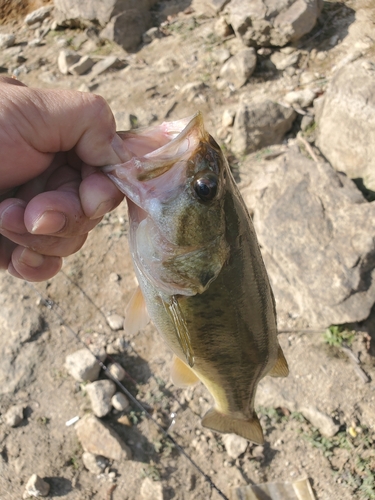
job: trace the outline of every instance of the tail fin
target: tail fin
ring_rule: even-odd
[[[229,416],[223,414],[214,409],[210,409],[202,419],[202,425],[213,430],[224,433],[234,433],[257,444],[264,444],[264,439],[263,432],[258,418],[254,411],[253,419],[245,420],[235,419]]]

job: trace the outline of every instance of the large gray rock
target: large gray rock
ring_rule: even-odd
[[[290,42],[294,42],[312,30],[321,11],[323,4],[323,0],[232,0],[226,8],[228,15],[228,19],[234,30],[237,36],[241,38],[246,45],[253,46],[266,46],[270,45],[283,46]]]
[[[263,147],[281,142],[285,134],[291,127],[296,116],[295,111],[291,108],[286,107],[271,101],[267,100],[260,103],[240,103],[236,115],[233,130],[233,135],[231,147],[234,153],[240,155],[252,152]]]
[[[138,45],[142,42],[142,35],[150,27],[151,21],[150,13],[146,10],[141,10],[138,8],[129,9],[111,18],[105,28],[101,31],[100,36],[101,38],[110,40],[116,43],[126,50],[130,51],[136,49]]]
[[[315,163],[300,153],[295,147],[273,160],[253,163],[241,166],[242,192],[246,204],[254,211],[254,222],[276,300],[280,327],[312,326],[320,329],[332,324],[340,324],[364,320],[368,315],[375,301],[375,204],[368,203],[352,181],[343,174],[336,172],[328,163]]]
[[[344,67],[335,74],[327,89],[322,109],[319,117],[317,135],[317,145],[325,156],[337,170],[345,172],[350,178],[361,178],[368,189],[375,190],[375,64],[371,61],[362,59]]]
[[[155,2],[155,0],[86,0],[83,2],[78,2],[75,0],[54,0],[55,8],[59,19],[72,20],[98,21],[101,26],[105,26],[111,18],[130,9],[135,9],[141,12],[147,12]]]

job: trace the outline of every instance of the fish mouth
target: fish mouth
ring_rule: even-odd
[[[210,135],[204,130],[202,114],[199,112],[191,117],[173,122],[164,122],[160,126],[136,131],[125,132],[118,134],[122,137],[126,149],[131,157],[128,161],[121,164],[110,165],[102,168],[102,172],[108,175],[126,197],[134,203],[141,209],[148,213],[147,206],[150,198],[162,199],[167,193],[171,193],[179,186],[186,182],[186,167],[189,159],[197,149],[202,141],[208,141]]]

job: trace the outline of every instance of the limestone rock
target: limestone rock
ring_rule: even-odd
[[[147,500],[164,500],[164,496],[162,484],[159,482],[154,481],[150,478],[146,478],[142,483],[140,491],[141,497]]]
[[[226,450],[228,454],[231,458],[236,459],[245,452],[249,443],[246,439],[242,437],[235,434],[227,434],[223,436],[223,440]]]
[[[100,365],[95,357],[88,349],[84,348],[77,351],[67,356],[65,363],[65,367],[70,374],[75,380],[80,381],[95,381],[98,377],[100,370]],[[105,359],[105,350],[101,350],[97,353],[102,361]]]
[[[337,424],[335,424],[331,417],[312,406],[300,408],[300,410],[304,417],[315,427],[319,430],[322,435],[329,438],[334,436],[339,430],[340,426]]]
[[[108,324],[112,330],[117,331],[122,329],[123,327],[124,321],[124,317],[117,314],[112,314],[106,318],[108,323]]]
[[[93,454],[88,452],[84,452],[82,456],[82,459],[83,463],[87,470],[94,474],[98,474],[102,473],[107,466],[108,464],[108,460],[104,457],[96,455]]]
[[[81,57],[76,63],[69,67],[69,72],[76,75],[82,75],[88,72],[94,64],[94,62],[88,55]]]
[[[110,380],[101,380],[90,383],[86,386],[86,390],[90,399],[93,412],[97,417],[102,417],[108,414],[111,410],[111,399],[114,394],[116,390],[116,385]]]
[[[77,436],[84,450],[95,455],[100,455],[109,459],[121,461],[127,459],[131,459],[131,449],[123,442],[118,434],[108,426],[92,415],[87,415],[77,423],[75,427],[77,434]]]
[[[350,178],[360,178],[368,189],[375,190],[375,65],[370,61],[362,59],[347,65],[337,72],[331,81],[326,92],[321,112],[318,118],[317,144],[324,155],[331,163],[335,169],[345,172]]]
[[[284,98],[285,102],[293,106],[304,108],[311,106],[316,96],[316,92],[312,89],[306,88],[306,89],[295,91],[290,92],[286,94]]]
[[[254,223],[276,300],[279,328],[301,325],[323,328],[332,324],[349,323],[366,319],[375,301],[375,243],[373,237],[375,233],[375,205],[367,202],[354,183],[343,174],[336,172],[328,163],[316,163],[304,156],[294,147],[275,159],[241,166],[242,192],[246,204],[254,213]]]
[[[254,48],[247,48],[249,49],[244,49],[238,52],[228,60],[222,67],[220,71],[220,76],[228,82],[233,84],[236,88],[242,87],[247,81],[255,70],[257,58]]]
[[[66,76],[69,72],[69,68],[78,61],[79,61],[81,56],[76,52],[75,51],[67,50],[61,50],[59,53],[57,61],[59,71]]]
[[[24,407],[23,405],[14,405],[6,412],[4,416],[4,420],[6,424],[7,425],[11,427],[16,427],[21,423],[23,419],[23,415]]]
[[[142,41],[142,35],[150,27],[151,19],[150,15],[148,11],[141,11],[137,9],[129,9],[111,18],[105,28],[101,31],[100,36],[103,39],[107,39],[116,43],[126,50],[135,50]]]
[[[125,377],[126,373],[125,371],[119,363],[112,363],[108,366],[108,370],[111,375],[120,381],[122,381]]]
[[[0,34],[0,49],[2,49],[10,47],[14,45],[16,38],[14,34]]]
[[[290,42],[294,42],[312,30],[321,11],[323,6],[322,0],[275,0],[272,2],[265,0],[232,0],[227,7],[229,21],[238,37],[248,46],[267,46],[272,45],[283,46]]]
[[[114,394],[111,400],[111,403],[114,408],[119,411],[123,411],[127,409],[129,406],[129,402],[127,398],[124,393],[118,392]]]
[[[285,134],[291,127],[296,116],[295,112],[292,108],[288,108],[272,101],[267,100],[260,103],[240,103],[236,113],[233,129],[233,137],[231,147],[234,153],[240,155],[254,151],[263,147],[281,142]]]
[[[25,18],[25,24],[29,25],[29,26],[37,23],[42,21],[49,16],[50,16],[51,10],[54,8],[51,6],[45,6],[38,9],[37,9],[28,14]]]
[[[162,32],[157,27],[153,27],[149,29],[144,33],[143,32],[142,39],[143,43],[147,44],[150,43],[154,40],[160,38],[164,37],[163,36]]]
[[[48,494],[50,489],[50,485],[36,474],[33,474],[29,479],[26,485],[24,494],[22,498],[25,499],[37,497],[46,497]]]
[[[296,51],[290,54],[284,54],[278,51],[273,53],[270,57],[271,62],[275,65],[276,69],[282,71],[289,67],[294,65],[297,63],[300,56],[300,52]]]

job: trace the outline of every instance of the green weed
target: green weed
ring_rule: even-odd
[[[343,345],[351,345],[355,337],[355,332],[347,329],[343,326],[339,325],[332,325],[327,329],[323,335],[325,342],[331,346],[340,347]]]

